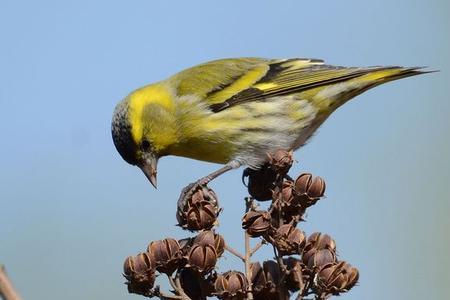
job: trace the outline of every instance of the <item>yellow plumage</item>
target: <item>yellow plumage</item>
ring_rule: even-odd
[[[224,164],[230,168],[242,165],[257,167],[264,163],[267,154],[279,148],[288,149],[296,149],[304,144],[307,140],[331,113],[351,98],[375,86],[393,80],[423,73],[417,68],[391,67],[350,68],[327,65],[320,60],[308,59],[294,59],[276,60],[252,58],[218,60],[199,65],[181,72],[165,80],[141,88],[128,95],[117,107],[113,116],[112,129],[114,143],[119,152],[126,161],[140,167],[151,181],[156,185],[156,165],[158,158],[168,155],[175,155]]]

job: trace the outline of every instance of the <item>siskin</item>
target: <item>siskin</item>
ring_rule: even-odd
[[[182,71],[165,80],[136,89],[117,105],[112,118],[112,135],[115,146],[125,161],[140,168],[156,188],[157,159],[169,155],[181,156],[226,165],[189,186],[191,190],[196,186],[205,184],[226,171],[245,165],[256,169],[267,161],[267,155],[279,149],[294,150],[304,145],[322,123],[339,107],[350,99],[378,85],[394,80],[429,72],[416,68],[394,66],[382,67],[346,67],[327,65],[322,60],[297,58],[291,59],[236,58],[211,61]]]

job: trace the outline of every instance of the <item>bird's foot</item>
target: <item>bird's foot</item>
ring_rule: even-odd
[[[196,190],[203,186],[206,186],[211,180],[208,176],[203,178],[202,178],[195,182],[190,184],[183,188],[179,197],[177,204],[178,208],[182,210],[187,204],[188,200],[192,197]]]

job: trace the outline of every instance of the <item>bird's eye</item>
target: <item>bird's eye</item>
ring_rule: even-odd
[[[143,142],[142,140],[141,148],[142,146],[142,150],[147,151],[150,147],[150,142],[146,140],[144,140]]]

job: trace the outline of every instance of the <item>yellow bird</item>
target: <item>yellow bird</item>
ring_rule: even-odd
[[[286,59],[238,58],[212,61],[182,71],[165,80],[145,86],[132,92],[116,106],[112,120],[112,135],[115,146],[125,161],[140,168],[156,188],[157,159],[169,155],[181,156],[226,165],[215,172],[190,185],[191,189],[197,185],[207,183],[224,172],[244,165],[255,169],[265,163],[268,154],[278,149],[297,149],[303,145],[332,112],[352,98],[373,87],[394,80],[429,72],[416,67],[411,68],[394,66],[358,67],[344,67],[325,64],[322,60],[297,58]]]

